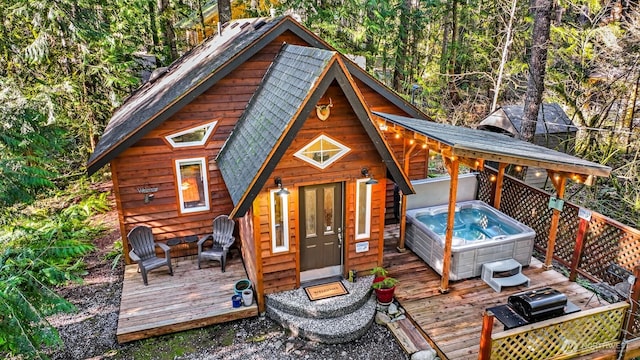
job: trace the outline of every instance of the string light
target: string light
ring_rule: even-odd
[[[496,180],[496,176],[495,175],[491,175],[490,177],[490,181],[493,182],[497,181]]]
[[[425,143],[426,144],[422,144],[422,149],[426,149],[427,148],[427,144]]]
[[[522,169],[522,167],[518,165],[515,167],[516,172],[517,170],[519,173]]]

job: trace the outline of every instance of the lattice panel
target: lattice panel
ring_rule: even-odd
[[[557,236],[556,237],[556,243],[554,251],[554,256],[558,258],[558,260],[566,265],[570,264],[572,259],[575,247],[577,233],[579,222],[578,214],[579,208],[571,204],[565,203],[563,210],[560,214]]]
[[[606,274],[606,270],[610,263],[615,263],[619,249],[619,242],[623,233],[621,229],[609,226],[606,222],[601,219],[593,216],[589,226],[589,232],[583,248],[582,256],[579,269],[583,270],[601,281],[606,281],[613,285],[620,279],[612,279]]]
[[[496,174],[496,172],[489,168],[485,168],[485,171],[480,172],[477,177],[478,181],[478,193],[477,195],[478,199],[484,202],[493,206],[494,196],[494,191],[495,183],[490,182],[490,177]]]
[[[506,214],[532,228],[536,233],[535,245],[540,248],[546,249],[550,225],[550,221],[552,212],[548,207],[549,195],[527,185],[515,179],[506,176],[503,185],[502,199],[500,210]]]
[[[613,279],[607,279],[605,270],[610,263],[614,262],[632,271],[634,266],[640,263],[640,231],[620,224],[600,214],[593,212],[578,268],[581,273],[587,277],[615,283]],[[535,247],[541,251],[546,253],[552,212],[548,207],[549,199],[551,195],[541,190],[531,187],[520,181],[509,176],[505,176],[503,184],[501,211],[534,229],[536,233]],[[561,213],[554,252],[554,259],[565,265],[570,267],[575,246],[577,231],[580,220],[577,215],[579,207],[566,201],[564,209]],[[487,169],[479,174],[479,184],[478,197],[489,204],[493,199],[493,186],[496,184],[490,181],[490,176],[495,174],[495,170]]]
[[[541,327],[535,327],[528,331],[514,333],[514,329],[506,332],[512,335],[503,336],[499,333],[493,336],[491,351],[491,359],[509,359],[518,360],[562,358],[574,355],[587,354],[606,348],[612,348],[619,344],[618,338],[623,324],[625,311],[629,304],[624,304],[617,307],[559,323]]]

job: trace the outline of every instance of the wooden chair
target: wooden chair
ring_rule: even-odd
[[[170,249],[166,244],[160,243],[156,243],[154,240],[151,228],[144,226],[137,226],[131,230],[127,236],[132,249],[129,253],[131,259],[138,264],[138,272],[142,273],[144,285],[148,285],[147,276],[147,272],[162,266],[168,266],[170,275],[173,276],[170,254]],[[157,256],[155,250],[156,246],[161,248],[165,254],[164,258]]]
[[[233,235],[233,231],[236,223],[226,215],[220,215],[213,220],[213,230],[212,234],[202,237],[198,242],[198,268],[201,269],[201,260],[212,260],[221,262],[221,272],[225,272],[226,259],[229,249],[235,241],[235,237]],[[212,240],[212,244],[210,248],[205,248],[204,243],[210,239]]]

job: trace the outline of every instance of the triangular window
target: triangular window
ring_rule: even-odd
[[[178,147],[199,146],[204,145],[214,129],[218,121],[215,121],[210,123],[196,127],[185,130],[177,133],[166,136],[165,138],[174,148]]]
[[[322,169],[327,167],[345,155],[351,149],[324,135],[321,135],[293,155],[298,158]]]

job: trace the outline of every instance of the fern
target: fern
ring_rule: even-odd
[[[0,229],[0,354],[7,354],[29,359],[45,359],[47,353],[60,347],[62,342],[56,329],[47,321],[46,317],[58,313],[75,311],[74,306],[56,293],[52,288],[71,282],[80,282],[85,271],[82,257],[95,248],[89,241],[105,228],[89,224],[90,215],[109,208],[105,195],[88,195],[80,202],[56,211],[38,209],[29,214],[29,217],[16,218],[9,224]]]

